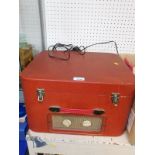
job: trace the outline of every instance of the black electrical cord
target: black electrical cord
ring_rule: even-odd
[[[118,51],[117,43],[114,41],[109,41],[105,42],[101,42],[92,44],[85,47],[84,46],[84,50],[92,46],[98,45],[101,44],[105,44],[114,43],[117,54],[119,54]]]
[[[70,58],[70,52],[73,51],[78,53],[82,55],[84,55],[86,53],[86,49],[92,46],[98,45],[101,44],[105,44],[114,43],[117,54],[119,54],[117,44],[115,41],[108,41],[106,42],[102,42],[96,43],[86,46],[75,46],[71,44],[65,44],[57,43],[54,45],[49,46],[48,49],[48,53],[49,57],[58,59],[63,60],[69,60]],[[56,51],[63,51],[65,55],[68,55],[65,57],[55,56],[53,53]],[[68,54],[65,54],[66,53]]]
[[[48,47],[48,53],[49,57],[54,58],[56,58],[62,60],[69,60],[70,58],[70,50],[72,46],[72,44],[67,44],[69,45],[58,43],[54,44],[56,45],[52,45]],[[66,58],[60,57],[53,55],[54,50],[55,51],[58,51],[58,48],[65,53],[67,53],[67,57]],[[52,48],[50,51],[51,46]]]

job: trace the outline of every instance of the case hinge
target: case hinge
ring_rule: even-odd
[[[112,102],[114,106],[118,106],[120,95],[119,93],[112,93],[112,97],[111,95]]]
[[[45,93],[45,90],[41,88],[38,88],[37,91],[37,98],[38,102],[43,102],[44,97]]]

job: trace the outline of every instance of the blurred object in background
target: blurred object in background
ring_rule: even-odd
[[[130,115],[129,115],[127,127],[128,139],[131,145],[135,145],[135,100],[131,109]],[[123,60],[133,73],[134,75],[135,73],[135,55],[133,54],[121,54],[121,57]]]
[[[127,128],[128,135],[128,139],[131,145],[135,145],[135,103],[134,103],[131,109],[131,112],[129,116]]]
[[[123,60],[133,73],[134,73],[135,63],[135,55],[133,54],[120,54],[120,55]]]
[[[33,60],[32,47],[32,46],[28,44],[25,42],[25,43],[24,42],[20,44],[22,45],[21,46],[23,47],[19,48],[19,55],[20,65],[21,71]]]
[[[26,35],[24,33],[20,33],[19,36],[19,48],[26,48],[27,46]]]
[[[27,117],[24,103],[19,103],[19,155],[26,155],[28,151],[27,143],[26,141],[26,137],[25,137],[27,133],[28,130]]]

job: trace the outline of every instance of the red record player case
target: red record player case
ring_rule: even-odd
[[[107,53],[100,53],[88,52],[84,55],[80,55],[76,52],[72,52],[69,61],[64,61],[54,58],[50,58],[47,51],[43,51],[37,55],[27,68],[25,68],[21,75],[22,83],[24,94],[28,119],[29,128],[34,131],[39,132],[64,133],[76,134],[95,135],[117,136],[121,134],[125,129],[128,117],[134,96],[134,76],[128,67],[123,62],[119,55]],[[87,122],[81,124],[81,120]],[[61,122],[64,118],[66,122]]]

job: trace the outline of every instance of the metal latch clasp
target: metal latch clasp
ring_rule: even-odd
[[[118,106],[120,95],[119,93],[112,93],[112,97],[111,95],[112,102],[114,106]]]
[[[44,97],[45,93],[45,90],[41,88],[39,88],[37,89],[37,93],[38,99],[37,97],[38,102],[43,102]]]

